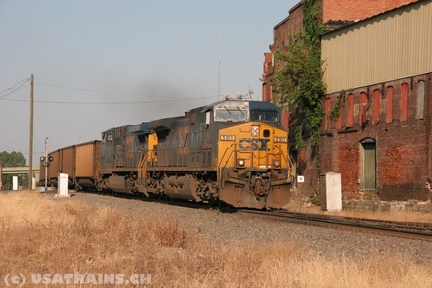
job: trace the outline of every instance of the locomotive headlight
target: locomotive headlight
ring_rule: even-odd
[[[252,125],[251,134],[253,136],[258,137],[259,135],[259,126],[257,125]]]
[[[281,163],[279,160],[273,160],[273,167],[278,168],[280,167]]]
[[[238,159],[237,161],[237,165],[241,167],[243,167],[245,164],[245,160],[243,159]]]

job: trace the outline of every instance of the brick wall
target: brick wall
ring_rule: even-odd
[[[274,43],[270,47],[272,52],[279,50],[286,50],[286,48],[290,43],[290,38],[295,32],[300,30],[303,26],[303,12],[301,8],[301,4],[300,3],[295,6],[289,10],[289,16],[282,21],[274,27]],[[278,68],[277,65],[279,63],[276,63],[276,69]]]
[[[262,101],[271,101],[272,99],[272,88],[270,78],[273,72],[273,65],[272,67],[273,59],[272,61],[273,56],[272,53],[266,52],[268,53],[264,53],[265,59],[263,66],[263,70],[262,79],[270,79],[267,81],[263,81],[262,86]]]
[[[348,93],[343,102],[342,112],[339,119],[329,119],[326,114],[325,120],[331,123],[323,123],[320,141],[321,173],[332,171],[342,173],[342,179],[343,195],[345,199],[355,199],[361,197],[362,167],[362,140],[369,139],[375,141],[376,147],[376,187],[375,191],[381,200],[400,200],[404,201],[410,199],[426,200],[431,196],[426,184],[430,178],[431,156],[431,142],[432,80],[432,73],[423,75],[416,76],[359,88]],[[327,95],[332,107],[336,104],[338,94]],[[424,85],[424,100],[420,99],[422,94],[417,90],[421,81]],[[354,122],[352,126],[348,125],[350,113],[354,115]],[[393,91],[393,98],[389,106],[389,96],[390,86]],[[354,105],[349,105],[348,95],[353,95]],[[362,106],[362,92],[367,98]],[[362,123],[362,110],[366,121]],[[424,101],[424,105],[419,105],[419,101]]]
[[[401,6],[418,1],[416,0],[322,0],[323,18],[323,22],[326,23],[330,21],[353,21],[365,19],[383,12],[388,11]]]
[[[296,31],[300,30],[302,27],[303,14],[301,8],[301,3],[299,3],[293,7],[289,11],[289,16],[284,19],[274,27],[273,34],[274,40],[273,44],[269,45],[271,53],[264,53],[265,60],[263,66],[263,73],[262,75],[264,80],[262,86],[262,101],[268,101],[273,100],[273,96],[272,89],[270,83],[273,76],[273,70],[276,69],[276,70],[280,69],[281,65],[280,61],[273,62],[273,53],[279,50],[286,50],[286,46],[289,45],[289,37]],[[276,98],[274,103],[278,102]]]

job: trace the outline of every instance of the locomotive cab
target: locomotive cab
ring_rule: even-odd
[[[227,99],[213,104],[202,109],[201,113],[211,114],[211,126],[206,128],[203,134],[203,138],[208,140],[202,142],[202,147],[212,146],[213,166],[216,170],[219,199],[236,207],[266,208],[265,207],[279,208],[287,204],[290,198],[290,185],[293,181],[294,166],[288,154],[288,132],[282,128],[280,121],[280,108],[268,102],[252,101],[237,99],[231,100]]]

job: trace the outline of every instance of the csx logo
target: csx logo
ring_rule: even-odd
[[[254,150],[265,151],[267,143],[271,140],[267,139],[249,138],[241,138],[239,142],[239,149],[243,151]]]

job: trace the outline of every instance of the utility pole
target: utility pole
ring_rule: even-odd
[[[2,161],[0,158],[0,192],[2,189],[2,175],[3,177],[2,170]]]
[[[48,162],[49,164],[48,157],[48,138],[46,138],[45,141],[45,158],[44,162],[45,170],[45,187],[44,191],[47,192],[47,185],[48,169]]]
[[[31,191],[33,190],[33,177],[32,173],[33,167],[32,168],[33,162],[32,164],[33,152],[33,113],[34,93],[34,74],[31,74],[30,77],[30,122],[29,143],[29,162],[28,183],[28,190]]]

